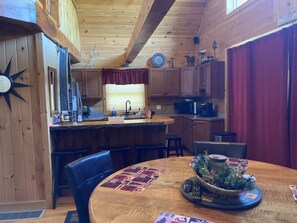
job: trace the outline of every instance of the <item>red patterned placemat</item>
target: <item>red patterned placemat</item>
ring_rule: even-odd
[[[204,223],[215,223],[204,219],[196,218],[187,216],[179,215],[171,213],[165,212],[160,213],[160,214],[155,222],[156,223],[197,223],[195,222]]]
[[[166,169],[160,168],[155,168],[136,166],[131,166],[123,171],[123,172],[113,177],[113,178],[101,185],[103,187],[113,188],[115,189],[131,191],[140,192],[144,191],[147,187],[155,181],[165,170]]]

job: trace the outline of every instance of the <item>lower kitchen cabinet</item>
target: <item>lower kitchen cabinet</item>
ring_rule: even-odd
[[[224,118],[194,118],[190,116],[176,115],[169,116],[174,119],[174,123],[168,125],[168,133],[174,133],[181,137],[182,137],[182,144],[186,146],[189,151],[193,152],[193,141],[214,141],[214,133],[220,132],[224,132]]]
[[[193,151],[193,141],[213,141],[214,139],[214,133],[219,132],[223,132],[224,130],[224,119],[216,118],[213,119],[209,118],[206,120],[200,119],[193,119],[185,117],[184,124],[184,143],[187,148],[191,151]]]

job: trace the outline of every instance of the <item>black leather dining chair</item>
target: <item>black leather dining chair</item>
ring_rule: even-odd
[[[245,143],[225,142],[202,141],[194,141],[193,144],[193,152],[195,156],[199,155],[200,154],[205,154],[205,150],[209,154],[220,154],[224,155],[228,157],[232,157],[237,158],[246,159],[247,151],[247,144]]]
[[[66,176],[70,186],[75,202],[80,223],[89,223],[88,204],[90,196],[92,192],[99,183],[108,176],[114,172],[111,156],[109,151],[105,151],[86,156],[70,163],[65,166],[65,170]]]

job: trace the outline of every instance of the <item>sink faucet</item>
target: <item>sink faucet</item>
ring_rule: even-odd
[[[125,115],[128,115],[131,109],[131,103],[128,99],[125,103],[125,109],[126,107],[125,111]],[[127,106],[128,102],[130,106],[129,105],[129,109],[128,110]]]

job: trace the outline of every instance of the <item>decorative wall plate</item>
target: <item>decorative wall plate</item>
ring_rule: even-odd
[[[155,67],[159,68],[165,65],[166,61],[166,60],[165,56],[161,53],[157,53],[155,54],[154,54],[152,58],[152,62]]]

